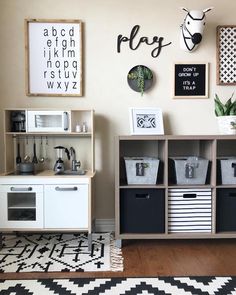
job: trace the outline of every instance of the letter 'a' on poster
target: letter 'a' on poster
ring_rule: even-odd
[[[189,99],[194,98],[209,98],[208,89],[208,63],[194,63],[175,63],[173,72],[174,72],[173,76],[174,76],[173,98],[185,98]]]
[[[82,24],[80,20],[51,20],[27,19],[25,21],[26,57],[26,94],[29,96],[82,96]]]

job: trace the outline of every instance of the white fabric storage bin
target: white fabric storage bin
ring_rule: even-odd
[[[158,171],[159,164],[159,160],[158,158],[146,157],[124,157],[126,170],[127,179],[127,183],[130,184],[156,184]]]
[[[212,197],[211,189],[169,189],[168,194],[168,230],[170,233],[181,232],[211,232],[212,226],[212,204],[211,195]]]
[[[171,159],[175,162],[176,183],[181,185],[186,184],[192,185],[193,184],[205,184],[206,182],[207,173],[209,161],[205,159],[198,157],[176,157]]]
[[[236,158],[234,157],[227,157],[229,158],[220,159],[221,166],[221,170],[222,184],[236,184]]]

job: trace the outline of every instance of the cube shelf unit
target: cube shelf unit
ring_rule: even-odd
[[[115,201],[116,239],[118,243],[125,239],[175,239],[179,238],[183,239],[204,238],[236,238],[236,216],[234,213],[236,210],[236,176],[234,184],[222,184],[221,178],[220,158],[236,157],[236,137],[229,135],[186,135],[182,136],[164,135],[157,136],[145,135],[125,135],[116,137],[115,178]],[[183,185],[177,184],[174,169],[171,158],[176,157],[189,157],[194,156],[203,158],[209,160],[205,184]],[[124,157],[157,157],[160,161],[156,184],[148,185],[128,185],[127,180]],[[174,210],[185,210],[185,215],[174,215],[173,212],[182,212]],[[197,214],[193,214],[196,210]]]

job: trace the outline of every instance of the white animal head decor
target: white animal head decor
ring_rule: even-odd
[[[193,52],[198,46],[202,39],[202,37],[205,25],[206,18],[205,14],[214,8],[210,7],[206,9],[202,10],[190,10],[190,11],[186,8],[182,7],[181,9],[187,12],[187,14],[182,25],[181,26],[180,43],[180,47],[184,50],[189,52]]]

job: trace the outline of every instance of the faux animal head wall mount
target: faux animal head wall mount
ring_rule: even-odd
[[[193,52],[198,46],[202,39],[202,37],[205,25],[206,17],[206,13],[213,9],[213,7],[210,7],[203,10],[188,10],[187,8],[181,7],[181,9],[187,12],[187,14],[182,25],[181,24],[180,45],[181,49],[182,49],[189,52]]]

